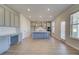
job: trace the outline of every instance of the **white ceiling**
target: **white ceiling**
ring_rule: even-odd
[[[30,20],[33,21],[37,21],[41,20],[44,21],[49,21],[54,20],[54,18],[66,9],[72,5],[68,4],[8,4],[7,6],[21,13]],[[27,10],[29,7],[30,11],[28,12]],[[48,11],[48,7],[50,10],[51,11]],[[29,18],[29,16],[30,16],[30,17]],[[41,17],[40,18],[40,16],[41,16]],[[53,17],[50,17],[51,16]]]

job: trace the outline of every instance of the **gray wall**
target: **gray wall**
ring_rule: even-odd
[[[60,31],[61,27],[60,24],[61,26],[61,21],[66,21],[66,32],[65,30],[66,34],[66,40],[63,42],[65,42],[69,45],[79,50],[79,40],[74,38],[71,38],[70,35],[70,15],[75,12],[79,11],[79,5],[72,5],[72,6],[63,12],[55,19],[55,24],[56,22],[55,27],[55,31],[54,36],[59,39],[62,39],[60,37],[61,29]]]

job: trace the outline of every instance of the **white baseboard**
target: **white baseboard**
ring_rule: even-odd
[[[79,51],[79,48],[76,47],[72,45],[67,42],[65,42],[67,45]]]
[[[69,42],[62,41],[62,42],[75,49],[79,51],[79,48],[76,47],[68,43]],[[51,36],[54,37],[56,39],[60,40],[61,42],[62,39],[57,37],[54,35]]]

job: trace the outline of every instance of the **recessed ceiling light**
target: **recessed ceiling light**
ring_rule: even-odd
[[[31,16],[28,17],[31,18]]]
[[[52,17],[51,15],[50,17]]]
[[[42,18],[42,16],[39,17]]]
[[[48,8],[48,11],[50,11],[50,8]]]
[[[27,11],[30,11],[30,8],[28,8]]]

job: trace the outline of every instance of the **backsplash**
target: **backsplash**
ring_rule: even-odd
[[[0,35],[3,35],[16,33],[16,28],[12,27],[0,27]]]

